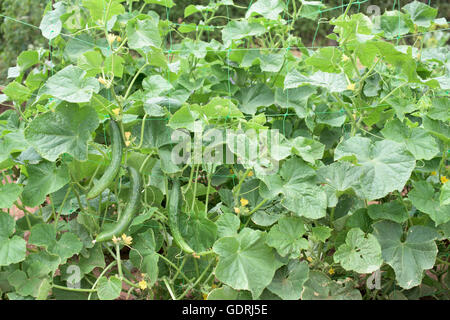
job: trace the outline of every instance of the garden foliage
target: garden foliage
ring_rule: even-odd
[[[450,57],[448,46],[429,41],[449,26],[436,9],[417,0],[373,17],[340,9],[329,23],[336,46],[308,47],[292,31],[295,21],[317,20],[320,12],[327,9],[320,1],[257,0],[245,7],[235,5],[232,0],[211,1],[208,5],[185,5],[183,18],[201,14],[203,23],[178,23],[170,14],[173,0],[83,0],[48,3],[39,27],[50,48],[23,51],[8,74],[13,80],[0,96],[0,101],[13,103],[14,108],[0,115],[0,167],[4,172],[0,194],[0,294],[7,299],[117,299],[122,291],[137,299],[414,299],[426,296],[449,299],[450,184],[448,180]],[[235,163],[174,163],[173,155],[180,142],[172,137],[177,130],[192,138],[210,129],[242,129],[219,144],[232,153]],[[232,146],[234,137],[244,145],[257,143],[253,133],[276,129],[281,134],[277,154],[248,153]],[[106,240],[98,235],[118,222],[125,223],[125,231]],[[240,17],[215,16],[218,8],[232,8],[241,12]],[[101,178],[115,162],[122,164],[109,181]],[[105,183],[98,197],[87,196],[91,188]],[[165,16],[147,9],[149,4],[165,8]],[[10,214],[15,206],[26,214],[17,220]],[[199,147],[203,152],[215,144],[205,138]],[[263,170],[275,162],[277,171],[268,174]],[[120,139],[111,139],[117,122]],[[212,31],[219,32],[220,38],[207,40]]]

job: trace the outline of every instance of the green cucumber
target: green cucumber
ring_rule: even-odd
[[[87,199],[93,199],[100,195],[113,181],[116,177],[119,171],[122,158],[122,138],[120,130],[117,124],[113,119],[110,123],[111,133],[111,143],[112,157],[111,162],[109,166],[105,171],[101,178],[97,181],[87,195]]]
[[[181,191],[180,183],[178,180],[174,180],[172,184],[172,189],[170,193],[168,207],[168,223],[173,239],[178,246],[185,252],[189,254],[193,254],[194,250],[186,243],[181,234],[179,230],[178,221],[178,214],[181,209],[182,194]]]
[[[126,206],[121,215],[119,220],[114,224],[108,228],[98,234],[95,240],[97,242],[109,241],[114,237],[112,236],[119,237],[124,233],[125,233],[137,211],[138,211],[140,203],[141,186],[142,184],[140,175],[138,171],[132,167],[126,167],[130,175],[130,195]]]

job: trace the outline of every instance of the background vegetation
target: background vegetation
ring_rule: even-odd
[[[47,40],[42,37],[39,30],[0,16],[0,86],[6,83],[7,68],[13,65],[19,53],[30,48],[46,45]],[[11,17],[26,23],[38,26],[40,22],[44,9],[49,0],[2,0],[0,3],[0,15]],[[299,19],[295,25],[295,35],[302,37],[304,45],[311,45],[314,37],[315,31],[317,28],[317,35],[314,45],[319,46],[331,44],[331,40],[325,38],[325,35],[330,33],[331,26],[327,24],[320,24],[318,30],[316,21],[304,19]],[[200,14],[194,14],[185,21],[183,21],[184,13],[184,8],[189,4],[207,5],[211,0],[176,0],[177,5],[170,9],[170,18],[172,21],[187,22],[198,22],[202,19]],[[399,5],[397,0],[391,0],[387,1],[368,1],[352,7],[351,11],[355,12],[359,11],[367,13],[367,8],[371,5],[378,5],[381,10],[381,14],[387,9],[392,9],[395,5],[397,9]],[[343,10],[343,5],[349,1],[337,0],[322,0],[328,9],[333,8],[337,9],[327,11],[322,14],[322,18],[327,19],[338,16]],[[429,5],[439,10],[439,17],[450,17],[450,2],[446,0],[432,0]],[[222,6],[218,11],[218,15],[228,16],[232,18],[239,16],[241,10],[238,8]],[[168,13],[164,7],[152,4],[148,4],[147,8],[155,11],[165,17]],[[234,0],[234,3],[247,8],[251,0]],[[204,37],[214,37],[215,35],[210,33]],[[421,2],[430,2],[426,0]]]

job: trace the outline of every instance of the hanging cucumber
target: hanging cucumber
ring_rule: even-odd
[[[194,250],[186,243],[181,234],[179,230],[178,221],[178,214],[181,209],[181,203],[182,199],[180,183],[179,180],[174,180],[173,183],[172,189],[170,193],[168,207],[168,224],[173,238],[176,244],[185,252],[189,254],[193,254]]]
[[[138,171],[132,167],[126,167],[130,175],[130,195],[126,206],[121,215],[119,220],[114,224],[108,228],[98,234],[95,240],[97,242],[107,241],[111,240],[113,236],[120,237],[126,231],[129,226],[139,207],[140,203],[141,183],[141,179],[140,175]]]
[[[117,175],[119,171],[122,158],[122,138],[120,130],[117,124],[114,120],[110,120],[111,136],[111,145],[112,157],[111,162],[109,166],[105,171],[103,175],[94,185],[92,189],[88,192],[87,197],[88,199],[92,199],[100,195],[113,181]]]

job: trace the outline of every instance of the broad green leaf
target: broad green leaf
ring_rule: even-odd
[[[322,48],[315,52],[315,54],[306,59],[305,62],[307,64],[313,66],[317,69],[324,72],[335,73],[339,73],[341,70],[339,65],[342,59],[342,55],[343,55],[341,51],[335,47],[326,47]]]
[[[243,113],[248,114],[255,114],[259,107],[266,107],[272,105],[274,102],[274,94],[270,88],[263,84],[259,84],[247,88],[243,88],[237,92],[236,97],[240,101],[239,108]]]
[[[26,259],[23,263],[23,268],[27,273],[30,278],[35,277],[44,277],[51,273],[55,272],[58,268],[62,260],[57,256],[46,251],[40,251],[38,252],[29,254]]]
[[[311,20],[316,20],[321,11],[321,9],[325,7],[325,3],[324,5],[321,1],[309,1],[303,0],[301,1],[302,5],[300,8],[299,13],[300,16]]]
[[[435,192],[433,186],[429,183],[425,181],[418,181],[413,184],[414,188],[408,193],[408,197],[411,201],[414,206],[419,210],[429,215],[430,217],[435,223],[437,225],[443,224],[450,221],[450,205],[441,205],[440,200],[440,192]]]
[[[10,100],[20,103],[22,103],[26,101],[30,98],[32,93],[29,88],[26,87],[19,83],[14,81],[14,82],[9,83],[3,90],[4,94],[9,97]]]
[[[109,21],[112,17],[120,14],[125,13],[125,8],[120,4],[125,0],[83,0],[82,5],[89,10],[91,18],[96,22],[100,24],[100,25],[104,25],[104,23]],[[106,15],[108,11],[108,17]]]
[[[315,163],[315,160],[323,158],[323,154],[325,146],[321,143],[312,139],[309,139],[299,136],[292,141],[292,149],[293,153],[299,156],[304,160],[313,164]]]
[[[59,240],[55,243],[49,248],[49,252],[53,253],[61,258],[62,263],[65,263],[67,259],[80,252],[83,246],[79,238],[74,234],[70,232],[66,232],[62,234]]]
[[[442,98],[436,98],[432,99],[432,105],[430,109],[428,110],[427,115],[430,118],[436,120],[446,121],[450,121],[450,103],[449,99],[445,97],[440,97]]]
[[[76,235],[70,232],[66,232],[61,236],[59,240],[56,240],[56,233],[55,229],[52,225],[44,224],[39,224],[32,227],[31,234],[29,239],[29,243],[38,246],[46,248],[48,252],[57,256],[60,258],[61,263],[65,263],[67,259],[80,252],[83,246],[82,243]]]
[[[402,226],[396,223],[387,221],[383,221],[373,224],[374,234],[381,246],[383,259],[388,264],[394,269],[397,282],[403,289],[409,289],[419,285],[422,281],[423,271],[432,268],[434,265],[438,249],[434,241],[437,236],[436,232],[431,228],[423,226],[413,226],[409,229],[405,240],[402,240],[403,236]]]
[[[105,258],[103,253],[101,244],[100,243],[96,243],[93,248],[92,248],[88,251],[90,256],[86,257],[80,254],[78,264],[77,264],[81,270],[84,274],[89,274],[94,268],[98,267],[103,269],[106,265],[105,262]]]
[[[210,102],[201,108],[201,112],[209,119],[221,118],[230,117],[242,117],[243,115],[236,105],[229,99],[224,98],[214,97]]]
[[[317,241],[325,242],[331,235],[332,229],[326,226],[319,226],[315,227],[312,227],[311,237]]]
[[[8,239],[14,232],[15,225],[15,221],[13,217],[9,214],[7,212],[1,211],[0,212],[0,241],[3,240]]]
[[[217,234],[219,238],[226,237],[228,237],[236,235],[238,230],[240,226],[240,221],[238,217],[234,214],[229,213],[225,212],[224,214],[220,215],[216,222],[217,228]]]
[[[268,287],[269,290],[284,300],[299,300],[301,296],[303,285],[309,277],[309,270],[307,262],[300,262],[297,260],[291,260],[287,266],[284,266],[278,270],[275,275],[273,280]]]
[[[51,247],[55,243],[56,239],[56,232],[54,226],[47,224],[40,224],[33,226],[31,229],[31,233],[29,239],[29,243],[40,247],[44,247],[47,249]]]
[[[423,126],[427,131],[441,140],[446,143],[450,143],[450,125],[446,122],[430,119],[429,117],[425,116],[423,117],[422,118],[422,122]]]
[[[450,184],[449,182],[445,182],[441,189],[440,198],[440,204],[442,207],[450,205]]]
[[[357,47],[361,43],[363,43],[372,38],[372,33],[373,25],[371,19],[363,13],[357,13],[349,16],[345,15],[341,15],[337,18],[331,20],[329,23],[336,26],[333,31],[334,32],[339,34],[339,42],[345,41],[345,45],[352,47]]]
[[[96,51],[88,51],[78,57],[77,66],[79,67],[87,72],[87,76],[95,76],[100,73],[101,73],[102,69],[101,67],[103,62],[103,58],[100,52]]]
[[[15,287],[17,293],[23,296],[32,296],[41,300],[46,298],[50,290],[51,286],[49,282],[48,278],[28,278],[25,272],[20,270],[16,270],[8,276],[8,281],[11,285]]]
[[[143,80],[142,85],[146,93],[150,93],[151,95],[156,97],[161,93],[169,90],[173,88],[172,84],[160,75],[153,75],[148,77]]]
[[[124,70],[124,65],[125,61],[121,56],[114,54],[106,58],[105,61],[104,66],[104,70],[106,74],[112,74],[117,78],[122,78]]]
[[[411,48],[408,49],[406,53],[399,51],[397,47],[390,43],[385,41],[375,41],[377,42],[372,42],[368,45],[372,45],[377,48],[378,52],[386,62],[397,68],[397,70],[407,76],[409,82],[420,82],[416,70],[416,63],[412,56]]]
[[[48,79],[44,87],[40,90],[39,94],[49,95],[68,102],[77,103],[88,102],[91,100],[93,93],[98,93],[100,89],[99,82],[94,77],[88,77],[86,71],[78,67],[71,65],[69,65]]]
[[[66,167],[63,166],[57,167],[55,163],[43,162],[36,165],[31,165],[27,167],[29,176],[28,181],[24,188],[22,195],[23,202],[25,206],[33,207],[38,205],[45,201],[47,195],[60,189],[69,182],[69,174]]]
[[[224,287],[214,289],[208,294],[207,299],[208,300],[250,300],[251,296],[250,292],[241,290],[233,290],[235,289],[228,287],[230,286],[222,286]]]
[[[167,121],[163,119],[161,120],[155,119],[151,121],[146,121],[144,127],[144,132],[142,148],[158,148],[165,145],[173,143],[171,138],[173,131],[168,125],[167,127]],[[137,137],[136,142],[139,145],[140,141],[142,123],[138,123],[132,130],[132,136]]]
[[[436,17],[437,13],[437,9],[430,7],[430,6],[418,1],[413,1],[402,7],[403,10],[409,14],[413,22],[417,25],[421,27],[426,27],[424,28],[430,27],[432,22]]]
[[[11,208],[22,192],[23,188],[19,185],[14,183],[8,183],[6,184],[0,184],[0,207],[3,208]]]
[[[179,129],[183,128],[193,132],[195,130],[196,126],[196,121],[199,116],[197,111],[191,110],[190,106],[186,105],[176,111],[170,118],[168,125],[169,126],[174,129]]]
[[[383,262],[381,255],[381,248],[377,240],[373,235],[369,234],[366,235],[361,229],[356,228],[352,228],[347,234],[345,243],[338,247],[333,256],[335,262],[340,264],[346,270],[351,270],[360,273],[371,273],[379,269],[379,268]]]
[[[270,198],[279,194],[283,195],[281,203],[285,208],[293,212],[297,216],[303,216],[310,219],[318,219],[326,216],[327,200],[327,196],[324,189],[307,180],[316,173],[315,171],[299,158],[293,157],[285,162],[282,167],[280,172],[280,176],[276,175],[262,177],[263,184],[260,187],[261,196]]]
[[[347,162],[335,162],[327,166],[320,168],[317,172],[319,179],[323,182],[327,184],[338,193],[342,193],[352,188],[357,184],[359,179],[361,175],[361,171],[355,168],[351,163]]]
[[[384,35],[388,38],[392,38],[396,37],[401,36],[408,33],[410,29],[410,21],[406,15],[398,11],[394,10],[395,11],[386,11],[380,18],[380,28],[384,31]]]
[[[26,250],[26,241],[22,238],[15,235],[11,238],[3,238],[5,239],[0,238],[0,266],[9,266],[7,265],[18,263],[25,260]]]
[[[275,92],[275,103],[279,105],[280,107],[294,109],[296,114],[300,118],[305,118],[307,115],[307,103],[309,98],[316,92],[316,88],[306,85],[297,88],[285,89],[277,88]]]
[[[133,237],[133,248],[130,252],[130,260],[135,267],[139,269],[141,273],[145,273],[151,280],[152,285],[158,278],[158,272],[159,274],[158,263],[159,258],[156,252],[156,242],[153,230],[150,229]]]
[[[265,244],[266,234],[260,231],[244,228],[239,234],[233,237],[224,237],[216,241],[213,248],[214,252],[219,255],[219,261],[215,270],[216,277],[222,282],[237,290],[250,290],[254,299],[258,298],[266,286],[270,284],[275,273],[277,266],[273,249],[272,249]]]
[[[266,243],[271,247],[275,248],[282,257],[288,256],[293,259],[300,257],[301,250],[306,250],[308,247],[308,243],[307,239],[303,237],[306,231],[303,220],[297,217],[284,217],[279,219],[277,224],[272,227],[268,233]]]
[[[383,197],[395,190],[401,191],[408,180],[415,166],[415,159],[402,145],[390,140],[385,140],[373,142],[368,138],[358,137],[353,137],[340,143],[335,150],[334,158],[337,160],[347,157],[356,157],[358,164],[358,169],[362,171],[359,181],[359,188],[363,195],[369,200],[375,200]]]
[[[201,212],[194,212],[189,215],[185,214],[179,215],[179,221],[180,231],[183,237],[186,241],[191,247],[194,251],[199,252],[204,251],[211,248],[213,245],[217,235],[217,228],[216,224],[207,218],[203,211]]]
[[[112,276],[108,278],[107,279],[104,275],[99,281],[97,285],[97,294],[100,300],[113,300],[119,297],[122,287],[122,281],[116,276]]]
[[[415,128],[409,128],[398,119],[394,119],[386,123],[384,127],[381,131],[386,138],[397,142],[405,144],[406,148],[414,155],[417,160],[430,160],[439,153],[439,146],[434,137],[429,134],[422,128],[417,127]]]
[[[404,204],[399,201],[391,201],[386,203],[378,204],[372,204],[367,207],[370,218],[374,220],[390,220],[398,223],[402,223],[408,220],[408,212],[406,209]]]
[[[128,46],[132,49],[142,49],[146,52],[150,52],[152,47],[158,48],[162,45],[162,40],[159,32],[158,23],[155,19],[149,18],[145,20],[130,20],[127,25]]]
[[[303,290],[301,294],[301,299],[304,300],[362,300],[361,293],[355,287],[356,285],[348,278],[342,281],[333,281],[328,276],[321,272],[317,271],[310,271],[308,280],[304,283]]]
[[[17,58],[17,66],[21,69],[19,70],[24,71],[33,66],[39,63],[39,55],[38,51],[34,50],[30,50],[26,51],[23,51]]]
[[[331,92],[342,92],[347,90],[347,81],[343,73],[330,73],[319,71],[309,76],[302,75],[295,69],[291,70],[285,78],[284,83],[285,89],[294,88],[305,85],[309,84],[311,85],[325,88]]]
[[[98,125],[98,119],[97,114],[92,107],[86,106],[81,108],[76,105],[70,104],[60,104],[54,112],[47,112],[36,117],[25,130],[25,137],[30,144],[35,148],[42,157],[50,161],[55,161],[62,153],[67,153],[79,160],[87,160],[88,152],[88,147],[87,143],[91,139],[91,135]]]
[[[62,1],[54,4],[54,10],[48,11],[44,16],[41,22],[39,27],[42,32],[42,35],[46,38],[50,40],[54,39],[60,34],[62,27],[62,22],[60,18],[65,13],[66,9]]]
[[[144,0],[145,3],[153,4],[157,4],[168,8],[171,8],[176,5],[175,4],[172,0]]]
[[[258,36],[263,34],[266,32],[266,28],[262,25],[258,23],[254,22],[249,22],[245,20],[240,21],[232,20],[222,29],[222,38],[225,44],[233,40],[238,40],[248,36]]]
[[[251,5],[249,9],[246,13],[245,18],[247,19],[254,14],[259,14],[266,18],[270,20],[277,20],[279,16],[279,13],[285,9],[285,5],[283,1],[277,0],[258,0]]]

